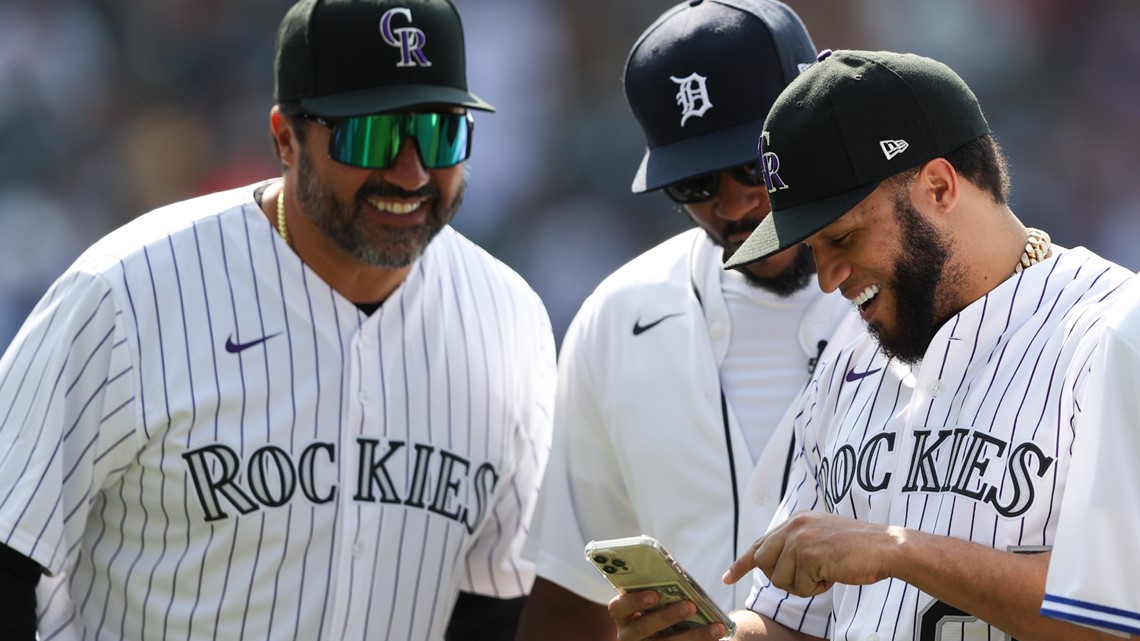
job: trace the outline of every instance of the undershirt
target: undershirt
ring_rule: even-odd
[[[726,269],[721,276],[721,285],[727,306],[731,327],[728,351],[720,369],[721,384],[728,404],[742,428],[753,463],[757,459],[770,439],[779,421],[808,377],[809,359],[799,341],[799,329],[806,310],[819,295],[814,282],[789,297],[784,298],[750,284],[741,273]]]

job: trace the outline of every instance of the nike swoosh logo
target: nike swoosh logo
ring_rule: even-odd
[[[652,322],[645,325],[640,325],[640,319],[636,320],[633,328],[633,335],[638,335],[654,327],[663,321],[669,318],[682,315],[681,313],[670,313]]]
[[[232,335],[228,337],[225,346],[227,352],[235,354],[262,343],[280,334],[280,332],[244,343],[235,343]]]
[[[881,370],[881,368],[876,368],[876,369],[860,372],[850,371],[846,374],[845,379],[848,382],[853,382],[863,378],[871,375]]]

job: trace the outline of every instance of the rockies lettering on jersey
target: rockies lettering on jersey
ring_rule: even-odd
[[[333,501],[337,492],[336,483],[318,488],[316,466],[331,467],[336,463],[335,443],[317,442],[306,446],[296,462],[284,449],[272,445],[256,449],[243,466],[236,451],[223,443],[209,445],[182,454],[207,521],[223,520],[232,516],[223,506],[223,501],[243,515],[265,507],[282,507],[293,499],[298,489],[311,504],[323,504]],[[353,499],[361,502],[399,504],[423,509],[465,524],[469,533],[473,533],[485,514],[489,495],[493,492],[499,476],[493,464],[487,461],[472,469],[471,462],[457,454],[425,444],[415,444],[415,466],[398,487],[388,467],[393,455],[406,445],[400,441],[390,441],[383,448],[378,440],[359,438],[356,443],[357,474]],[[474,491],[474,510],[459,500],[464,484]],[[428,493],[428,478],[436,479],[433,489]],[[244,483],[240,477],[242,470],[247,471]]]
[[[1030,508],[1037,493],[1035,483],[1046,476],[1055,459],[1047,455],[1033,442],[1024,442],[1011,447],[1009,443],[980,431],[963,428],[937,430],[915,430],[913,447],[905,468],[908,472],[901,490],[903,494],[949,492],[991,505],[1003,517],[1021,516]],[[819,483],[824,492],[827,511],[835,512],[835,505],[843,501],[854,483],[869,494],[888,490],[893,473],[884,469],[886,461],[892,461],[897,434],[891,431],[874,434],[856,453],[855,446],[846,443],[831,455],[822,457],[819,469]],[[997,482],[988,481],[985,474],[997,471]]]

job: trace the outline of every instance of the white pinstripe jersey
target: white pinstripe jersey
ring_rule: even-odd
[[[1052,544],[1065,483],[1074,428],[1090,362],[1090,348],[1079,338],[1100,323],[1106,300],[1116,293],[1131,273],[1080,248],[1069,250],[1012,277],[947,321],[933,339],[919,367],[913,369],[885,358],[868,334],[819,367],[794,416],[797,452],[781,514],[810,508],[881,524],[892,524],[941,535],[954,536],[1006,550],[1031,552]],[[1005,639],[1005,634],[932,598],[898,579],[861,586],[838,585],[811,600],[792,597],[768,584],[757,571],[748,606],[787,626],[816,636],[863,641],[915,639],[919,641]]]
[[[548,453],[555,372],[553,339],[545,308],[519,276],[447,227],[432,241],[400,287],[370,317],[333,291],[282,242],[253,199],[254,186],[174,204],[142,217],[95,244],[48,291],[0,362],[0,541],[36,560],[54,576],[40,583],[41,639],[353,639],[441,639],[459,589],[503,598],[523,595],[533,581],[533,567],[517,559]]]
[[[1095,356],[1079,432],[1073,451],[1073,462],[1048,574],[1042,614],[1140,636],[1140,590],[1136,590],[1137,560],[1136,532],[1140,530],[1140,472],[1135,462],[1140,446],[1140,276],[1132,280],[1105,321]]]

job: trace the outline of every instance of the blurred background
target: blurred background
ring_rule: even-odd
[[[280,175],[268,136],[274,34],[290,0],[0,0],[0,347],[5,347],[44,290],[88,244],[120,224],[164,203]],[[454,225],[526,277],[547,303],[559,341],[577,306],[604,276],[633,256],[690,225],[662,193],[632,195],[628,189],[645,143],[625,101],[620,78],[625,58],[637,37],[672,0],[455,0],[466,23],[470,88],[499,109],[495,114],[479,114],[468,195]],[[805,21],[817,47],[908,50],[942,60],[959,72],[975,91],[1013,167],[1013,210],[1027,224],[1043,228],[1062,246],[1085,246],[1135,270],[1140,263],[1140,65],[1140,2],[1130,0],[787,0]]]

